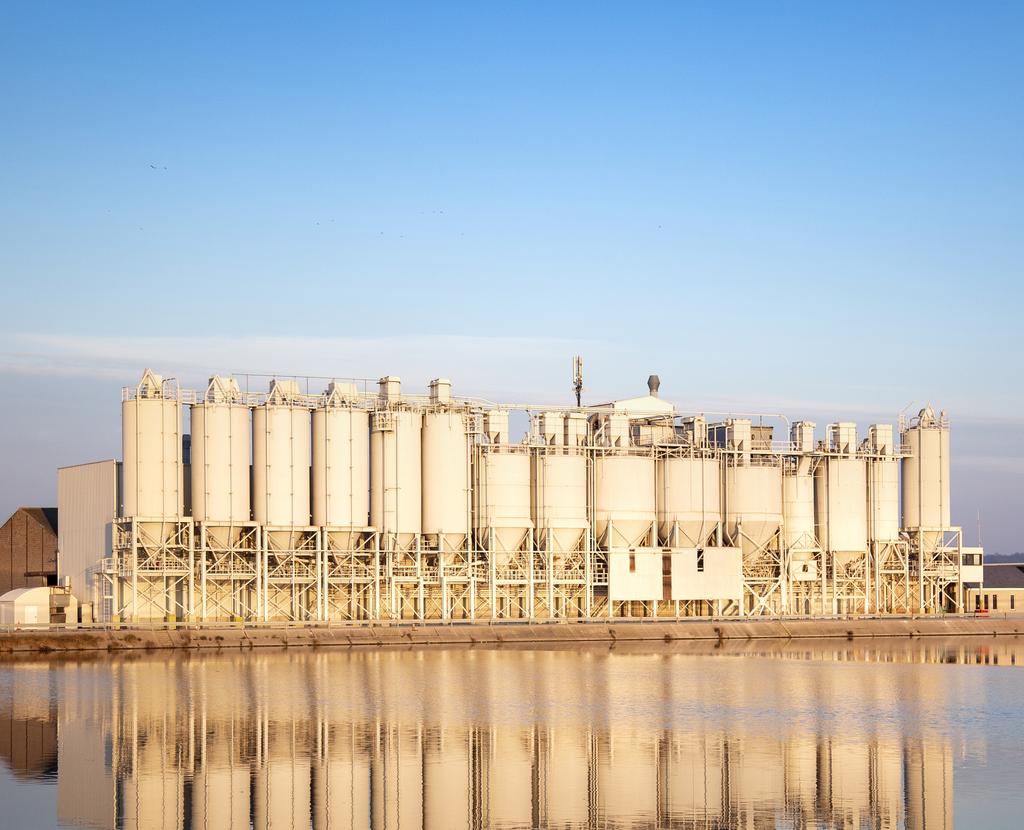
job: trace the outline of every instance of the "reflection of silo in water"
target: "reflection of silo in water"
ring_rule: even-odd
[[[313,770],[313,827],[317,830],[339,830],[350,828],[368,828],[370,820],[370,762],[366,735],[354,724],[346,724],[325,731],[327,743],[325,756]]]
[[[730,740],[727,745],[728,759],[728,772],[732,802],[746,811],[776,808],[784,803],[785,787],[784,775],[785,761],[780,743],[776,739],[761,737]]]
[[[371,772],[371,817],[373,830],[414,830],[422,825],[423,796],[422,753],[422,735],[417,727],[388,726],[384,724],[378,726],[373,750]]]
[[[310,827],[311,762],[306,749],[308,736],[293,724],[289,727],[285,727],[279,722],[270,724],[266,754],[255,775],[255,794],[253,810],[253,830],[273,830]]]
[[[681,734],[671,738],[666,752],[659,765],[663,771],[664,780],[662,786],[665,803],[662,816],[669,822],[694,822],[700,827],[705,822],[716,822],[721,819],[724,800],[724,759],[721,739],[715,735]]]
[[[531,826],[533,819],[533,764],[534,748],[530,732],[517,728],[497,726],[491,732],[488,784],[488,823],[495,827],[514,827]]]
[[[871,788],[869,745],[866,737],[837,737],[829,740],[829,760],[831,772],[831,787],[830,794],[833,813],[837,819],[841,818],[848,826],[859,827],[870,804]]]
[[[121,809],[123,817],[122,830],[177,830],[183,825],[183,782],[180,768],[173,757],[173,746],[168,749],[165,745],[168,735],[153,734],[138,742],[133,774],[123,780],[122,787]]]
[[[654,732],[640,733],[635,731],[617,730],[599,740],[598,749],[598,779],[597,794],[600,820],[614,826],[636,822],[653,823],[657,817],[658,793],[658,757],[657,736]]]
[[[813,815],[817,799],[817,769],[818,763],[816,738],[811,734],[797,734],[789,737],[785,744],[785,774],[786,800],[789,804],[798,805],[801,811],[808,815]]]
[[[954,826],[952,753],[950,747],[945,743],[933,738],[908,742],[904,750],[906,793],[906,830],[946,830]]]
[[[895,736],[883,736],[876,740],[874,748],[873,770],[875,809],[881,827],[897,826],[903,815],[904,783],[903,774],[903,755],[900,740]]]
[[[443,830],[470,827],[470,732],[464,728],[444,727],[427,728],[424,740],[423,776],[424,830]]]
[[[554,827],[559,827],[587,822],[589,817],[590,735],[585,729],[548,728],[540,733],[541,747],[541,785],[546,812],[541,822]]]
[[[199,828],[216,828],[226,830],[247,830],[250,826],[250,773],[249,766],[231,758],[230,748],[223,739],[216,742],[208,742],[202,766],[193,776],[192,797],[192,826]]]

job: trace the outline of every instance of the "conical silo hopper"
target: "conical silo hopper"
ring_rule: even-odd
[[[480,452],[477,470],[476,499],[477,536],[499,568],[506,565],[513,555],[523,547],[533,526],[531,515],[531,463],[528,448],[493,445]]]
[[[726,495],[726,532],[741,548],[745,557],[754,556],[770,542],[780,529],[782,517],[782,468],[772,459],[767,459],[765,464],[746,466],[727,466],[725,483]]]
[[[653,455],[628,454],[612,451],[608,454],[599,454],[594,461],[595,495],[595,535],[598,545],[605,548],[629,548],[654,544],[653,531],[656,518],[655,475],[655,463]]]
[[[657,467],[658,526],[661,544],[677,547],[703,547],[714,537],[721,520],[721,498],[720,463],[718,459],[697,456],[675,457],[670,456],[658,460]]]

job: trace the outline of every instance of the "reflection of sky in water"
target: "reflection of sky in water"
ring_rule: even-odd
[[[553,650],[286,651],[207,654],[165,653],[0,664],[0,791],[4,827],[52,827],[59,823],[99,827],[150,828],[313,828],[602,827],[762,827],[787,826],[943,828],[970,821],[980,826],[1016,826],[1024,804],[1018,785],[1024,754],[1024,727],[1018,714],[1024,683],[1024,644],[1004,640],[796,645],[677,645]]]

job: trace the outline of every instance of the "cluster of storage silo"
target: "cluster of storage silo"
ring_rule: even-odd
[[[913,578],[908,551],[947,546],[950,529],[948,422],[928,409],[902,427],[899,444],[891,425],[874,424],[862,441],[853,422],[831,423],[817,442],[814,423],[798,420],[778,442],[772,426],[747,418],[681,417],[653,396],[658,412],[631,412],[629,401],[590,407],[506,407],[453,398],[449,380],[433,380],[426,395],[404,395],[398,377],[384,376],[373,393],[339,380],[312,394],[291,380],[272,379],[265,394],[242,392],[235,378],[212,377],[204,393],[189,393],[147,370],[140,384],[123,396],[123,546],[133,546],[131,562],[157,562],[147,551],[160,546],[162,562],[173,559],[175,592],[163,613],[190,616],[198,612],[267,619],[279,614],[330,620],[333,592],[363,590],[358,617],[451,615],[499,614],[541,615],[867,612],[899,570],[876,567],[882,557],[903,558],[905,582]],[[523,411],[530,428],[518,441],[510,434],[510,412]],[[224,552],[242,554],[228,570]],[[199,588],[191,581],[189,567],[202,575]],[[191,435],[182,427],[187,409]]]

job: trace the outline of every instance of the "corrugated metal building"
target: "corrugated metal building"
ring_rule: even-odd
[[[58,504],[62,519],[59,528],[60,576],[69,578],[71,591],[80,605],[88,605],[89,609],[83,608],[83,619],[100,606],[104,598],[103,586],[97,572],[103,560],[110,556],[112,523],[119,511],[119,464],[113,459],[61,468],[58,471]]]
[[[58,539],[58,508],[22,507],[13,513],[0,530],[0,596],[16,588],[39,587],[56,584]]]

